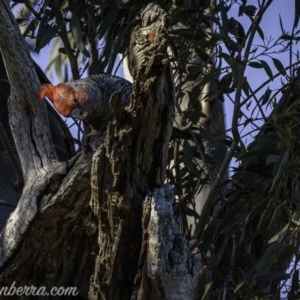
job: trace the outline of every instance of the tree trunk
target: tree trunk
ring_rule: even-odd
[[[166,185],[161,188],[154,190],[152,196],[148,196],[144,202],[143,213],[143,240],[141,253],[139,263],[139,272],[136,278],[136,287],[134,299],[159,299],[188,300],[195,299],[196,289],[202,265],[201,253],[197,252],[191,253],[188,241],[185,234],[183,234],[179,225],[178,219],[174,218],[174,213],[173,209],[174,201],[174,194],[171,186]]]
[[[0,231],[1,231],[9,215],[16,206],[21,195],[24,184],[24,180],[20,163],[9,123],[8,108],[8,100],[10,93],[10,85],[1,55],[0,57],[0,138],[0,207]],[[74,152],[74,147],[72,143],[72,138],[65,123],[56,112],[52,106],[47,103],[46,105],[50,128],[51,135],[57,156],[60,161],[64,161],[70,158]],[[49,81],[41,70],[35,65],[39,78],[42,83],[49,83]]]
[[[94,154],[92,174],[92,198],[91,203],[95,214],[99,220],[99,234],[98,241],[100,250],[96,262],[92,285],[89,295],[91,299],[129,299],[132,293],[133,281],[136,275],[141,244],[142,230],[142,203],[146,195],[152,192],[154,188],[163,185],[167,160],[168,146],[173,122],[174,108],[174,89],[170,67],[166,57],[166,13],[157,6],[151,4],[146,6],[137,18],[137,24],[132,31],[130,45],[129,56],[133,78],[133,92],[130,107],[127,112],[120,112],[117,95],[111,100],[115,115],[116,123],[109,125],[108,134],[104,143]],[[123,120],[129,120],[125,125]]]
[[[10,91],[10,87],[3,62],[0,55],[0,167],[0,208],[0,230],[2,229],[9,215],[16,206],[21,193],[21,184],[22,178],[18,181],[18,175],[22,175],[16,149],[15,150],[13,139],[9,125],[7,102]]]

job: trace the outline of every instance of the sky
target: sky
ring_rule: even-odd
[[[291,34],[294,20],[294,0],[274,0],[268,9],[260,24],[260,26],[265,36],[268,40],[273,41],[281,35],[280,20],[280,16],[285,31]],[[253,91],[269,78],[264,69],[260,69],[249,67],[247,67],[245,75]],[[263,124],[263,121],[257,121],[254,126],[249,123],[246,127],[241,126],[241,136],[244,137],[243,142],[247,145],[251,142],[258,131],[257,129]],[[224,108],[226,117],[225,118],[226,128],[231,128],[231,124],[233,108],[233,103],[229,100],[225,98]],[[277,53],[279,47],[276,47],[272,56],[280,60],[280,61],[285,67],[289,65],[289,53]],[[250,25],[250,21],[248,17],[238,17],[238,10],[236,9],[231,12],[233,16],[237,18],[237,20],[243,24],[245,32]],[[256,117],[260,118],[260,116],[255,108],[256,106],[255,101],[252,101],[251,105],[249,105],[248,109],[244,108],[243,110],[248,116],[252,114]],[[279,77],[265,86],[271,89],[276,89],[282,87],[282,77]],[[258,58],[264,60],[265,60],[271,68],[273,74],[278,73],[273,63],[272,59],[264,56]],[[262,45],[262,40],[257,33],[254,40],[254,45]],[[272,110],[272,107],[264,108],[264,112],[266,116],[270,114]],[[251,0],[246,3],[249,5],[256,5],[257,0]],[[265,90],[264,88],[258,95],[258,98],[264,94]],[[297,46],[292,50],[297,51]],[[253,134],[248,134],[249,132],[253,132]],[[279,95],[277,100],[279,99],[281,95]],[[245,121],[245,118],[240,120]]]
[[[280,23],[280,17],[281,17],[283,25],[286,31],[290,33],[292,32],[292,28],[294,20],[294,0],[274,0],[274,2],[269,8],[267,12],[265,17],[261,20],[261,27],[264,33],[265,37],[276,38],[281,34]],[[258,70],[256,69],[249,68],[247,74],[251,80],[254,85],[259,86],[264,78],[263,74],[260,76],[258,76]],[[280,59],[284,66],[287,66],[289,63],[289,57],[288,53],[286,53],[275,56]],[[257,35],[254,42],[261,43],[261,39]],[[249,1],[251,2],[255,2],[257,1]],[[264,73],[264,71],[261,72]]]

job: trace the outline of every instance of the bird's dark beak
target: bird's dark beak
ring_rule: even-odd
[[[77,108],[73,109],[70,116],[76,119],[84,119],[86,118],[88,113],[86,112],[84,112]]]

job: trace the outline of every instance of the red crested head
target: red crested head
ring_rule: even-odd
[[[41,101],[46,97],[51,101],[59,113],[66,117],[70,116],[71,112],[76,108],[75,96],[75,92],[73,88],[70,86],[66,84],[63,83],[56,86],[49,84],[44,85],[39,89],[38,94],[38,100]]]

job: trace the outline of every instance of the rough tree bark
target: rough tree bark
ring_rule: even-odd
[[[39,86],[38,78],[18,28],[5,2],[0,0],[0,46],[7,70],[11,88],[9,107],[10,124],[25,179],[23,192],[17,207],[6,224],[0,236],[0,286],[11,286],[14,281],[16,286],[44,286],[49,289],[54,286],[76,286],[80,293],[77,299],[125,299],[134,298],[145,299],[145,294],[150,300],[165,295],[173,289],[173,295],[177,291],[172,279],[178,284],[184,276],[184,287],[189,286],[189,299],[196,281],[198,261],[195,268],[190,264],[196,257],[190,256],[186,241],[180,233],[173,216],[171,200],[173,195],[169,187],[163,187],[169,142],[174,118],[174,89],[170,67],[166,55],[166,46],[167,25],[166,14],[158,5],[148,4],[137,17],[136,24],[132,32],[130,48],[130,60],[134,82],[131,106],[124,111],[119,104],[119,94],[112,96],[111,105],[116,119],[108,127],[106,134],[95,144],[91,153],[80,153],[70,161],[58,162],[50,134],[45,108],[37,103],[35,94]],[[150,199],[152,194],[154,199],[161,201],[151,207],[168,207],[172,235],[167,241],[159,235],[167,232],[155,227],[159,224],[166,224],[166,220],[157,218],[158,213],[148,211],[150,200],[145,200],[143,224],[142,219],[142,204],[145,198]],[[156,244],[148,243],[147,238],[157,234]],[[175,266],[161,270],[158,265],[164,260],[164,266]],[[159,248],[163,250],[154,255],[152,250]],[[154,288],[147,294],[146,286]],[[156,194],[166,195],[166,200]],[[183,287],[179,289],[182,296]],[[152,214],[155,218],[148,218]]]
[[[21,193],[20,186],[17,186],[18,178],[18,173],[17,168],[21,168],[20,167],[19,163],[16,169],[16,164],[14,164],[14,161],[18,160],[16,150],[14,146],[13,138],[11,132],[9,125],[8,111],[7,104],[7,100],[9,96],[10,90],[9,82],[6,73],[5,68],[1,57],[0,60],[0,167],[0,203],[1,207],[0,212],[0,231],[3,227],[5,222],[10,214],[16,206]]]
[[[202,266],[202,258],[199,252],[190,253],[190,246],[185,234],[183,234],[178,222],[174,217],[173,205],[174,203],[174,194],[171,186],[166,185],[158,189],[155,189],[152,196],[148,196],[144,202],[143,211],[143,244],[139,264],[139,272],[136,278],[137,289],[135,291],[135,297],[138,299],[159,299],[188,300],[195,299],[197,286]]]
[[[131,37],[129,55],[133,80],[133,89],[132,102],[129,112],[131,116],[131,124],[121,125],[122,113],[118,112],[117,97],[113,100],[115,109],[116,123],[109,127],[107,142],[94,155],[95,168],[92,174],[94,183],[92,193],[92,206],[96,215],[99,219],[99,246],[100,250],[96,262],[93,285],[90,291],[90,297],[97,299],[129,299],[132,292],[132,284],[136,273],[141,241],[142,229],[141,224],[143,200],[147,194],[163,184],[167,162],[168,144],[170,138],[173,121],[174,109],[174,90],[171,71],[166,56],[166,32],[167,26],[166,13],[157,6],[149,4],[136,19],[137,23],[132,32]]]
[[[16,206],[22,192],[24,181],[21,167],[17,151],[10,126],[9,127],[8,104],[8,100],[10,93],[10,85],[7,73],[1,55],[0,56],[0,167],[0,229],[1,231],[9,215]],[[49,120],[50,130],[51,135],[57,156],[60,161],[64,161],[70,158],[74,152],[74,146],[72,143],[72,138],[64,121],[60,118],[51,105],[47,104],[46,107]],[[49,83],[48,79],[36,64],[34,64],[35,68],[37,71],[39,79],[43,83]],[[13,61],[7,61],[8,68],[15,68],[16,66]]]

